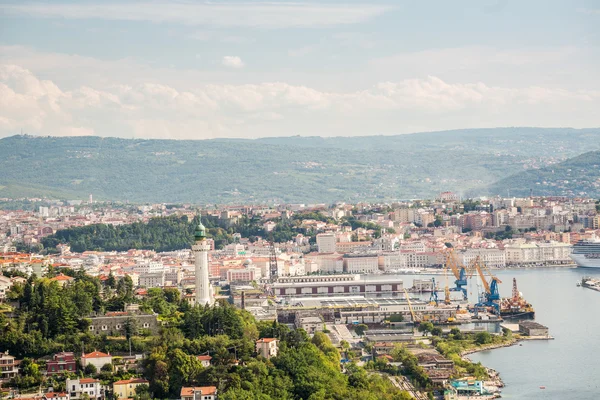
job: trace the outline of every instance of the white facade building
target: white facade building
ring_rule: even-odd
[[[350,273],[355,273],[368,274],[375,273],[378,269],[378,255],[347,255],[343,257],[344,265],[344,271]]]
[[[318,253],[334,253],[336,250],[336,236],[332,233],[321,233],[316,236],[316,240],[318,248]]]
[[[484,262],[486,266],[493,268],[504,268],[506,265],[506,256],[505,251],[499,249],[491,248],[492,249],[484,248],[470,248],[460,252],[459,255],[464,265],[469,265],[475,258],[479,257]]]
[[[88,398],[93,399],[99,399],[103,398],[103,391],[99,380],[91,378],[83,378],[79,379],[66,379],[66,387],[68,394],[69,392],[70,399],[74,400],[81,399],[87,396]]]
[[[569,255],[571,254],[572,249],[569,244],[557,242],[545,242],[541,243],[513,243],[505,245],[506,259],[507,264],[547,263],[555,263],[559,264],[571,262]]]

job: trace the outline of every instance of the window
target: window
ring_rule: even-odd
[[[107,330],[109,328],[105,325],[103,325],[102,328],[103,331]]]
[[[144,323],[143,326],[144,328],[148,328],[149,327],[149,323]]]
[[[94,330],[94,326],[89,326],[89,330],[92,331]]]

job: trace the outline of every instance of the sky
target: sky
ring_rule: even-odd
[[[450,129],[516,126],[561,127],[600,127],[600,2],[571,0],[359,1],[148,1],[111,0],[101,1],[0,1],[0,137],[22,133],[55,136],[95,135],[141,138],[196,139],[221,138],[252,138],[272,136],[338,136],[387,135]]]

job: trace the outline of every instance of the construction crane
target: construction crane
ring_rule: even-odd
[[[412,305],[410,301],[409,295],[406,289],[404,289],[404,293],[408,304],[409,310],[411,314],[413,322],[415,325],[419,323],[419,322],[413,309]]]
[[[466,300],[468,299],[467,290],[467,270],[463,264],[459,262],[457,257],[452,247],[448,247],[446,254],[445,261],[445,265],[444,269],[446,274],[449,268],[455,277],[455,288],[448,290],[461,291],[463,294],[463,299]]]
[[[499,315],[500,313],[500,296],[498,288],[498,284],[503,282],[491,273],[479,256],[478,256],[471,262],[471,272],[477,271],[485,290],[484,295],[484,299],[479,299],[479,301],[476,305],[476,307],[492,307],[495,313]],[[489,282],[486,273],[490,277]]]
[[[430,298],[430,304],[437,306],[439,305],[439,301],[438,297],[436,284],[435,277],[432,277],[432,290]]]
[[[444,298],[444,302],[446,305],[450,305],[451,303],[450,295],[450,291],[448,285],[446,285],[445,288],[444,292],[445,296]]]

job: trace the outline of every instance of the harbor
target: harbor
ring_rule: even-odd
[[[600,321],[596,318],[589,318],[589,311],[600,307],[600,299],[594,292],[582,290],[569,282],[579,281],[591,271],[587,269],[570,269],[554,268],[541,270],[507,271],[497,272],[500,278],[515,276],[519,283],[519,287],[535,307],[536,313],[536,320],[551,328],[551,334],[556,340],[522,340],[516,345],[471,353],[469,358],[499,372],[505,385],[502,389],[502,396],[511,399],[586,399],[597,398],[600,391],[600,386],[597,381],[597,358],[591,350],[600,347],[600,338],[595,334],[600,328]],[[572,382],[582,382],[573,386]],[[556,294],[549,297],[548,293]]]
[[[298,277],[284,277],[270,285],[277,321],[291,327],[304,329],[310,336],[320,331],[327,333],[333,344],[347,343],[353,351],[362,354],[360,363],[384,358],[391,363],[399,361],[397,354],[399,348],[412,354],[436,388],[433,392],[446,399],[458,400],[472,398],[500,398],[506,384],[500,376],[502,371],[482,363],[486,367],[471,375],[465,368],[475,362],[479,352],[502,351],[504,347],[522,348],[524,343],[553,341],[549,327],[536,320],[538,316],[529,295],[529,284],[525,291],[519,283],[523,273],[540,274],[554,269],[534,270],[492,270],[477,256],[467,266],[460,263],[449,249],[444,267],[435,274],[419,273],[415,274],[321,275]],[[452,342],[458,339],[462,350],[456,355],[438,346],[440,341]],[[244,305],[252,304],[253,299],[244,294]],[[236,288],[232,287],[232,296],[236,302]],[[569,268],[555,268],[564,271],[573,271]],[[453,360],[454,355],[462,361]],[[474,372],[478,367],[469,367]]]

